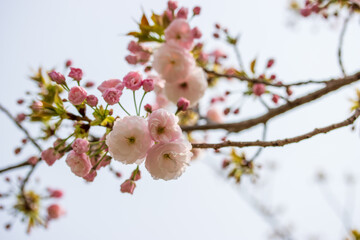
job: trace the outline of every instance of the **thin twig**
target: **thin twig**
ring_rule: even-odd
[[[193,148],[212,148],[217,149],[225,147],[241,147],[239,148],[246,147],[254,146],[267,147],[279,147],[287,145],[292,143],[296,143],[312,137],[319,134],[323,133],[327,133],[336,129],[344,127],[349,125],[353,123],[360,115],[360,109],[356,109],[355,113],[347,119],[341,122],[330,125],[326,127],[321,128],[317,128],[312,131],[302,135],[296,137],[279,140],[271,141],[263,141],[257,140],[259,141],[239,142],[227,141],[220,143],[215,144],[201,143],[192,143]]]
[[[211,75],[217,77],[231,78],[235,78],[239,80],[248,82],[253,83],[260,83],[264,84],[268,86],[280,88],[286,88],[294,86],[299,86],[311,84],[329,84],[329,83],[334,80],[330,80],[318,81],[312,80],[297,82],[289,84],[277,83],[270,82],[263,79],[254,78],[250,78],[245,76],[241,76],[232,74],[221,73],[210,70],[204,68],[204,71],[209,75]]]
[[[42,152],[42,149],[38,143],[31,137],[29,132],[17,121],[16,120],[7,109],[0,104],[0,110],[6,114],[20,129],[21,130],[24,132],[27,137],[36,148],[41,152]]]
[[[350,19],[352,15],[351,11],[350,14],[345,18],[340,35],[338,49],[338,61],[341,71],[343,74],[343,76],[346,76],[346,72],[343,64],[342,55],[342,50],[343,42],[347,27]]]
[[[260,155],[264,148],[260,147],[255,154],[249,161],[253,161]],[[265,122],[263,130],[262,141],[265,141],[266,140],[267,132],[267,125]]]
[[[0,174],[5,172],[19,168],[30,165],[26,160],[25,162],[11,166],[1,169],[0,170]]]

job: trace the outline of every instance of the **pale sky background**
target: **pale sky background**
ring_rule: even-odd
[[[0,211],[0,239],[9,240],[26,239],[41,240],[86,239],[90,240],[105,239],[155,239],[160,240],[177,239],[265,239],[271,232],[271,227],[246,200],[247,193],[255,194],[262,202],[272,209],[278,209],[277,220],[283,225],[292,226],[294,239],[343,239],[345,235],[339,219],[329,206],[321,193],[321,189],[314,181],[314,177],[320,169],[329,174],[329,189],[341,204],[345,201],[347,189],[343,179],[346,174],[359,175],[360,148],[359,129],[352,133],[349,127],[296,144],[280,148],[266,149],[257,161],[265,166],[257,172],[261,178],[256,186],[245,179],[241,185],[235,185],[218,172],[223,157],[217,158],[212,154],[206,154],[190,166],[182,177],[175,181],[155,181],[144,171],[133,196],[119,193],[119,187],[122,180],[117,179],[107,170],[101,170],[94,183],[88,184],[72,174],[62,159],[51,168],[41,164],[34,175],[41,178],[41,186],[28,185],[40,190],[48,186],[64,189],[65,195],[59,203],[66,208],[66,216],[52,223],[47,230],[36,228],[29,237],[25,233],[25,225],[17,221],[10,232],[5,231],[2,226],[12,218]],[[151,9],[158,13],[166,7],[166,0],[148,0],[119,1],[111,0],[41,0],[0,0],[0,69],[1,75],[0,102],[8,107],[14,115],[22,110],[14,102],[27,90],[33,88],[33,83],[27,80],[31,68],[56,66],[61,68],[66,59],[71,58],[75,66],[83,68],[87,78],[99,82],[111,78],[122,78],[131,68],[124,60],[127,44],[130,39],[122,34],[138,28],[133,19],[139,19],[143,8],[149,14]],[[216,44],[211,37],[214,22],[218,22],[229,28],[232,33],[242,33],[240,48],[246,65],[257,55],[261,65],[270,57],[277,59],[273,71],[287,82],[312,79],[320,80],[340,76],[336,58],[340,22],[296,18],[287,9],[288,1],[247,0],[202,0],[195,3],[203,7],[201,16],[192,21],[190,25],[201,27],[208,51],[214,49]],[[355,84],[325,98],[270,121],[268,139],[275,139],[294,136],[349,117],[350,98],[355,97]],[[13,156],[13,149],[24,135],[0,112],[1,154],[0,166],[4,166],[19,162],[35,152],[29,145],[20,156]],[[360,69],[360,40],[359,18],[355,16],[350,23],[345,39],[344,62],[349,74]],[[241,119],[261,114],[264,110],[261,105],[249,101],[249,106],[242,109]],[[239,135],[238,139],[259,139],[261,128],[255,128]],[[353,211],[352,227],[360,229],[359,205],[349,208]],[[133,167],[125,167],[119,163],[115,166],[127,177]],[[352,200],[358,203],[360,188],[356,184]],[[179,1],[182,5],[192,8],[196,1]],[[276,162],[276,171],[270,171],[267,167],[272,162]],[[1,176],[0,191],[7,189]],[[295,28],[289,28],[289,21],[296,22]],[[234,54],[229,52],[232,59],[228,64],[235,63]],[[220,93],[224,91],[224,87],[211,90]],[[23,171],[15,171],[15,176]],[[296,93],[305,92],[299,89]]]

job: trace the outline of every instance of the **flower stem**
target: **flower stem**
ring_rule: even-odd
[[[133,98],[136,112],[136,115],[139,116],[139,113],[138,112],[136,100],[135,91],[133,91]]]
[[[138,113],[140,114],[141,110],[141,106],[144,98],[147,93],[148,92],[144,92],[143,96],[142,97],[140,102],[139,109]]]
[[[107,155],[108,151],[107,151],[97,163],[93,166],[92,170],[96,170],[96,169],[101,162],[102,162],[106,155]]]
[[[131,116],[121,104],[122,103],[118,102],[119,106],[127,113],[127,115]]]

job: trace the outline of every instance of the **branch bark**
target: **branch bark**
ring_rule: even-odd
[[[355,121],[360,115],[360,109],[356,109],[353,115],[347,119],[341,122],[337,123],[321,128],[317,128],[312,131],[302,135],[296,137],[279,140],[271,141],[263,141],[257,140],[259,141],[239,142],[227,141],[220,143],[215,144],[201,143],[192,143],[193,148],[212,148],[217,149],[227,147],[240,147],[238,148],[255,146],[266,147],[279,147],[287,145],[292,143],[296,143],[312,137],[319,134],[323,133],[327,133],[333,130],[344,127],[350,125],[355,122]]]
[[[271,119],[288,111],[305,104],[318,99],[345,86],[355,82],[360,79],[360,71],[352,75],[338,79],[334,79],[328,80],[326,86],[320,89],[298,98],[294,100],[290,100],[286,103],[281,106],[272,109],[263,115],[250,119],[238,122],[233,123],[215,124],[199,125],[191,126],[182,126],[183,131],[190,132],[188,131],[203,130],[222,129],[231,132],[238,132],[255,126],[259,124],[263,124],[267,122]]]

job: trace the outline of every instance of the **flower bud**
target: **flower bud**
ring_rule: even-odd
[[[120,191],[123,193],[128,193],[133,194],[134,190],[136,186],[135,182],[132,180],[128,180],[130,179],[126,180],[123,184],[122,182]]]
[[[122,94],[122,91],[115,88],[109,88],[108,90],[107,88],[103,94],[103,97],[106,102],[110,105],[113,105],[119,102],[119,100]]]
[[[168,1],[168,9],[172,11],[176,10],[178,6],[178,5],[177,1],[170,1],[172,0]]]
[[[252,89],[254,94],[257,96],[260,96],[265,93],[265,85],[261,83],[258,83],[253,85],[253,89]]]
[[[142,83],[144,91],[146,92],[150,92],[154,90],[154,83],[153,79],[144,79]]]
[[[79,105],[86,99],[87,95],[87,93],[85,89],[79,86],[75,86],[74,88],[73,86],[69,92],[68,98],[70,102],[74,105]]]
[[[144,107],[144,108],[146,112],[151,113],[152,111],[152,106],[150,104],[146,104]]]
[[[177,13],[176,17],[179,18],[187,19],[188,15],[188,8],[182,7],[182,9],[181,7]]]
[[[72,61],[71,60],[67,60],[65,64],[66,67],[68,67],[72,66]]]
[[[87,104],[92,107],[95,107],[98,103],[98,98],[94,95],[90,95],[86,97]]]
[[[188,108],[190,104],[190,101],[185,98],[181,97],[181,99],[180,97],[177,103],[178,110],[176,111],[186,111]]]
[[[195,15],[199,15],[201,11],[201,7],[199,6],[197,6],[193,8],[193,14]]]
[[[197,39],[201,38],[202,34],[201,31],[197,28],[199,27],[196,27],[192,29],[191,32],[192,35],[194,39]]]
[[[65,77],[60,73],[54,71],[50,71],[52,72],[48,73],[48,75],[52,81],[56,82],[58,84],[64,84],[65,82]]]
[[[75,68],[71,67],[70,70],[71,68],[69,75],[67,75],[77,81],[80,81],[82,78],[83,77],[83,73],[81,69],[79,68]]]
[[[279,95],[275,94],[273,94],[272,99],[272,101],[276,104],[278,104],[279,98],[280,98]]]

